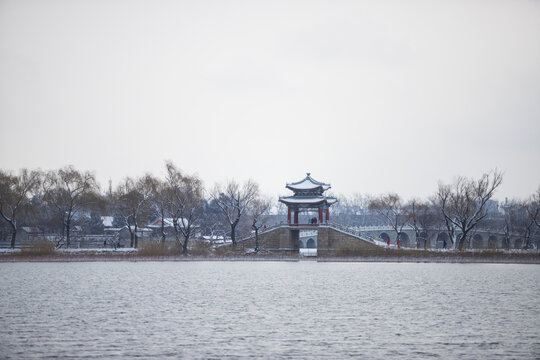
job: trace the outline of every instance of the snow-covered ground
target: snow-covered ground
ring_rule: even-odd
[[[93,253],[91,254],[100,253],[136,253],[138,250],[134,248],[117,248],[116,250],[112,248],[71,248],[69,249],[56,249],[55,252],[58,253]],[[20,253],[22,248],[17,248],[13,249],[9,248],[0,248],[0,254],[5,254]]]
[[[21,249],[19,248],[14,249],[8,248],[0,248],[0,254],[17,253],[21,251]]]
[[[138,251],[137,249],[133,248],[116,248],[118,249],[110,248],[71,248],[69,249],[57,249],[56,252],[61,253],[134,253]]]

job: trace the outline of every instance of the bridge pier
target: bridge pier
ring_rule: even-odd
[[[289,249],[293,251],[298,251],[299,249],[300,235],[300,230],[291,228],[288,233],[289,237],[283,237],[281,242],[280,243],[280,249]]]

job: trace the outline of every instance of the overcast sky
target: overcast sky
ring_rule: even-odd
[[[380,193],[394,190],[406,198],[432,195],[439,180],[450,182],[458,175],[476,177],[498,166],[506,175],[496,198],[528,196],[540,186],[540,2],[534,1],[247,1],[140,1],[126,0],[50,1],[0,0],[0,168],[14,170],[24,167],[50,169],[72,164],[80,169],[93,170],[104,188],[110,177],[115,184],[124,176],[138,176],[147,171],[163,176],[165,160],[172,160],[186,172],[198,174],[209,188],[217,181],[253,178],[270,195],[286,194],[285,183],[302,179],[308,170],[316,180],[330,182],[335,193]]]

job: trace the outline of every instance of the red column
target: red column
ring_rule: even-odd
[[[326,222],[330,221],[329,220],[329,210],[327,207],[326,212]]]
[[[298,224],[298,209],[295,209],[294,212],[294,224]]]
[[[287,219],[289,225],[291,222],[291,210],[288,206],[288,212]]]
[[[322,208],[318,208],[318,212],[319,224],[322,224],[323,222],[323,215]]]

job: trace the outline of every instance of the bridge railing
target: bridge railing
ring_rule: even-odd
[[[264,227],[259,230],[259,235],[263,234],[267,232],[271,231],[284,226],[288,226],[288,224],[286,223],[281,222],[279,223],[278,223],[268,226],[265,228]],[[255,237],[255,233],[253,231],[252,233],[242,238],[237,240],[237,242],[243,242],[254,238]]]
[[[357,237],[363,240],[370,241],[368,242],[376,243],[375,240],[379,242],[379,240],[372,236],[358,229],[359,228],[348,227],[341,224],[333,223],[329,223],[327,226]]]

